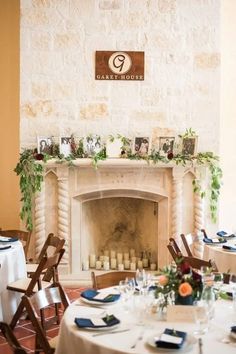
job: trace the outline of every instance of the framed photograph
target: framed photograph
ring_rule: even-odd
[[[170,153],[173,153],[175,137],[159,137],[159,150],[160,154],[166,156]]]
[[[101,137],[97,135],[88,135],[84,140],[84,151],[88,157],[91,156],[92,156],[100,152],[102,148]]]
[[[197,137],[195,136],[191,137],[184,137],[182,140],[182,154],[185,155],[195,155],[197,150]]]
[[[69,156],[72,152],[72,146],[71,148],[72,139],[71,137],[67,137],[63,136],[64,137],[60,137],[60,143],[59,141],[60,149],[60,154],[63,154],[65,158],[66,157]]]
[[[150,141],[149,137],[135,137],[134,144],[134,152],[135,154],[139,154],[140,156],[144,156],[148,155],[150,145]]]
[[[38,137],[37,140],[37,147],[38,153],[42,153],[51,155],[52,153],[52,138],[50,137]]]

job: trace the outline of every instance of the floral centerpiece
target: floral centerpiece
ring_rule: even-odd
[[[200,274],[193,270],[187,262],[182,257],[178,259],[177,265],[169,265],[160,270],[158,283],[156,287],[155,293],[155,297],[161,299],[161,306],[163,310],[168,304],[175,304],[192,305],[194,301],[200,299],[203,287],[202,278]]]

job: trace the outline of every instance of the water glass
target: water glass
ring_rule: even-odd
[[[197,326],[195,331],[194,332],[195,335],[200,336],[204,334],[208,331],[209,327],[209,308],[205,302],[203,301],[198,301],[194,307],[194,317],[196,325]]]

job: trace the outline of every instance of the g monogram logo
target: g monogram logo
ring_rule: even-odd
[[[110,57],[108,61],[108,65],[111,71],[116,74],[123,74],[127,73],[130,69],[132,64],[132,61],[130,57],[127,53],[123,52],[114,52]]]

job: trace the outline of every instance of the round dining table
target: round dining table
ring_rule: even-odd
[[[228,271],[233,274],[236,274],[236,237],[232,239],[227,241],[227,243],[221,244],[205,244],[203,258],[206,260],[210,260],[208,259],[214,260],[219,272],[228,272]],[[222,247],[224,245],[235,248],[231,250],[227,250]]]
[[[0,320],[9,323],[16,310],[21,298],[22,294],[17,293],[12,291],[8,291],[6,288],[8,284],[15,281],[19,279],[27,276],[26,267],[26,263],[25,256],[22,243],[20,241],[10,242],[0,242]]]
[[[236,350],[236,341],[230,335],[230,331],[232,324],[236,325],[236,310],[233,305],[233,300],[217,300],[215,303],[215,312],[214,317],[211,321],[209,331],[202,336],[200,341],[198,336],[194,334],[197,326],[194,321],[187,322],[185,317],[183,322],[180,317],[176,320],[172,317],[171,321],[164,320],[153,310],[152,306],[143,306],[140,295],[134,295],[130,303],[120,300],[111,305],[101,306],[95,306],[86,302],[81,298],[77,300],[68,307],[65,312],[60,325],[59,335],[55,354],[114,354],[135,353],[143,354],[150,353],[187,352],[191,354],[206,354],[210,353],[219,354],[225,353],[230,354],[235,354]],[[179,350],[156,347],[154,338],[159,338],[160,334],[167,328],[187,332],[187,341],[183,347]],[[101,330],[90,328],[83,329],[78,327],[75,323],[75,318],[102,318],[107,315],[113,315],[120,320],[119,326],[105,330]],[[191,306],[183,306],[186,308]]]

